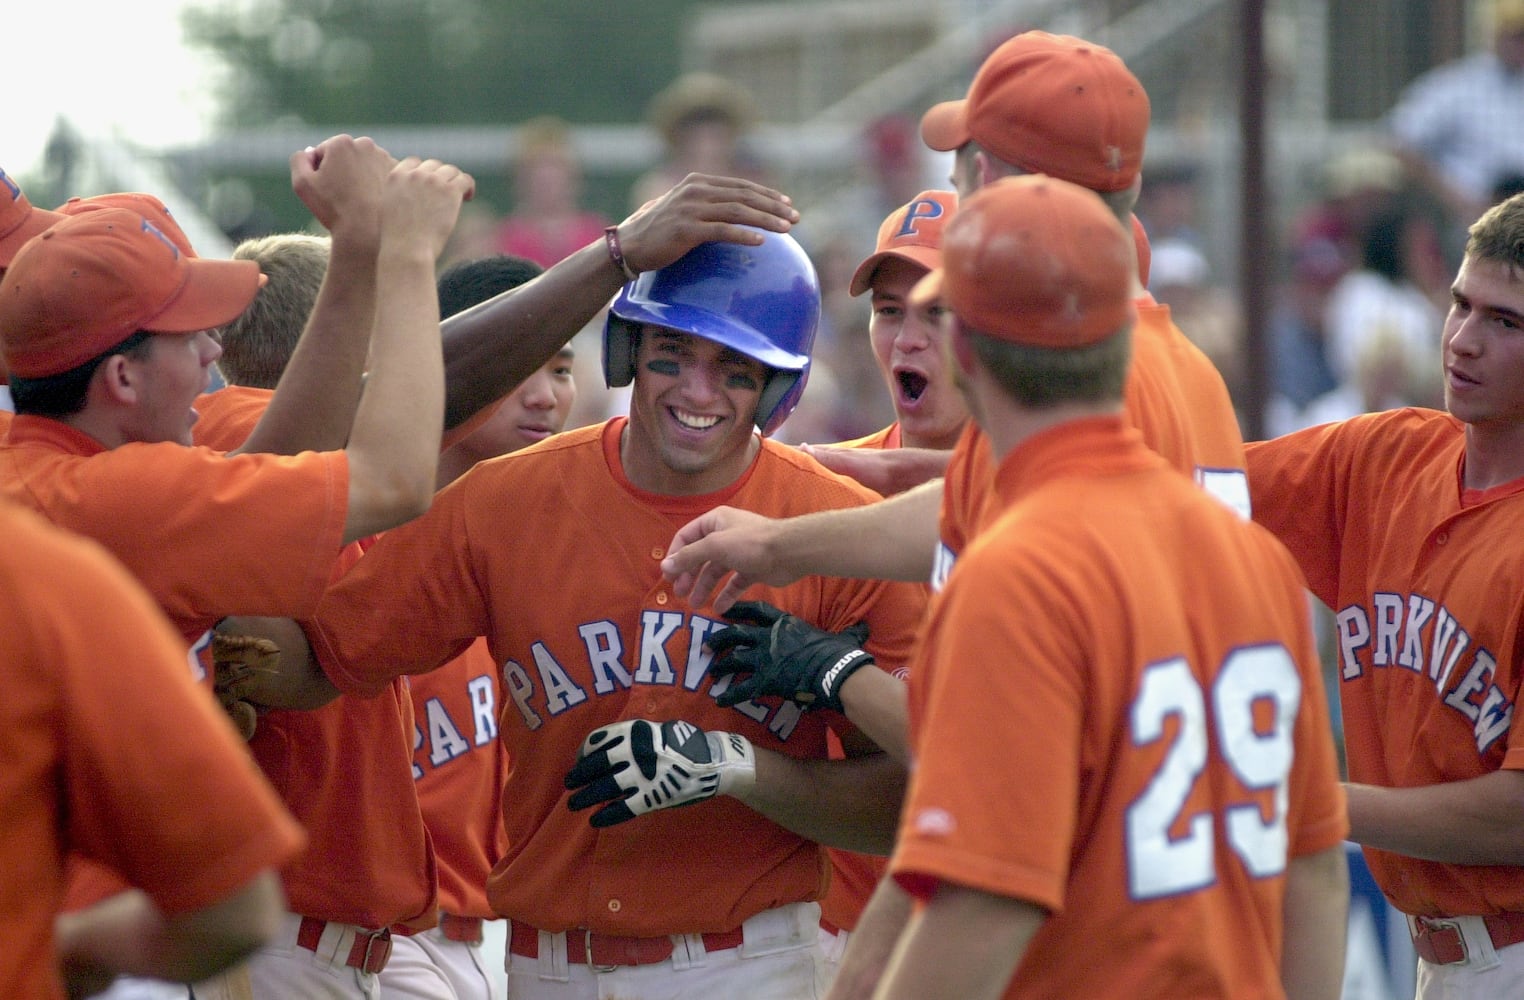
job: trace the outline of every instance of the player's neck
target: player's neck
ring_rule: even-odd
[[[1524,477],[1524,423],[1515,423],[1501,426],[1492,424],[1467,424],[1465,428],[1465,453],[1462,484],[1469,489],[1486,490]]]

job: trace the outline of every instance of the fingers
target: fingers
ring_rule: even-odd
[[[754,626],[737,625],[715,631],[706,639],[705,644],[715,655],[716,659],[709,669],[711,673],[716,672],[725,656],[738,646],[756,646],[767,637],[767,629]]]
[[[737,603],[742,593],[751,586],[751,581],[738,574],[734,574],[711,603],[716,613],[723,615]]]
[[[738,623],[770,627],[786,615],[784,611],[766,602],[753,600],[736,603],[724,616],[727,620]]]
[[[595,779],[578,788],[568,800],[568,808],[574,812],[613,801],[621,800],[633,791],[625,788],[612,776],[604,776]]]

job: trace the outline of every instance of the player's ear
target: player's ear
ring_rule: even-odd
[[[92,378],[90,392],[99,393],[104,400],[119,405],[132,405],[138,401],[140,382],[138,374],[126,356],[121,354],[110,354],[101,362]]]

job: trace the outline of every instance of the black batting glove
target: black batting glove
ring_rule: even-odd
[[[789,699],[808,709],[827,708],[842,711],[839,692],[853,672],[876,661],[862,647],[869,635],[867,622],[860,622],[838,634],[823,630],[762,601],[737,602],[725,617],[734,624],[712,633],[706,643],[716,656],[707,670],[713,678],[730,678],[730,685],[715,698],[718,705],[727,707],[761,696],[771,695]]]

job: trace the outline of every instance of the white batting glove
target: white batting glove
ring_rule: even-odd
[[[602,805],[589,819],[594,828],[608,827],[655,810],[691,804],[717,795],[735,794],[751,787],[755,781],[755,754],[750,741],[736,733],[704,731],[680,719],[662,723],[634,719],[593,730],[579,749],[579,759],[565,777],[566,789],[574,791],[567,805],[574,811]]]

